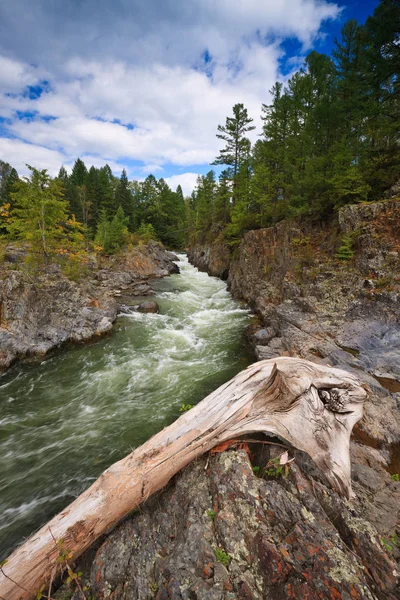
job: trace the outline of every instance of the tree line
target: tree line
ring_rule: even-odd
[[[243,104],[235,104],[232,113],[218,129],[217,136],[224,144],[212,165],[222,166],[218,178],[213,170],[199,177],[192,195],[184,199],[181,186],[173,192],[164,180],[150,175],[142,182],[129,181],[125,170],[116,178],[109,166],[87,168],[82,159],[77,158],[70,174],[62,166],[57,177],[52,180],[45,170],[39,171],[30,166],[30,177],[21,178],[10,164],[0,160],[0,234],[7,239],[25,239],[40,254],[46,263],[55,252],[78,257],[90,247],[106,254],[117,252],[127,243],[157,238],[170,248],[180,249],[196,241],[211,241],[222,234],[233,246],[247,230],[269,226],[285,218],[304,214],[316,219],[328,219],[341,206],[347,203],[378,200],[385,190],[400,180],[400,93],[399,84],[400,62],[400,0],[382,0],[364,26],[351,19],[345,24],[330,56],[313,51],[308,54],[304,66],[289,79],[286,85],[278,82],[271,88],[271,103],[262,105],[262,133],[252,146],[248,134],[256,127]]]
[[[158,180],[151,174],[143,182],[129,181],[124,168],[119,178],[113,175],[111,168],[107,165],[100,168],[92,166],[88,169],[82,159],[77,158],[70,173],[62,166],[57,177],[51,179],[46,170],[39,170],[29,166],[30,176],[20,178],[16,170],[8,163],[0,160],[0,234],[6,241],[21,239],[29,244],[34,259],[47,265],[57,256],[62,254],[65,263],[67,258],[83,258],[91,250],[112,255],[130,242],[134,243],[158,239],[168,247],[180,249],[185,245],[185,204],[181,186],[173,191],[162,178]]]
[[[252,147],[247,135],[254,128],[252,120],[243,104],[236,104],[230,117],[218,129],[217,137],[226,143],[213,164],[226,166],[217,179],[214,171],[199,177],[190,201],[188,218],[192,239],[202,240],[224,233],[234,244],[246,230],[269,226],[284,218],[305,213],[316,219],[327,219],[341,206],[348,203],[382,199],[382,193],[400,179],[400,85],[400,0],[382,0],[364,26],[351,19],[345,24],[330,56],[313,51],[308,54],[304,66],[289,79],[286,85],[277,82],[270,91],[271,103],[262,105],[262,134]]]

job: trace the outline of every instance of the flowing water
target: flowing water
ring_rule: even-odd
[[[194,404],[248,365],[250,361],[243,339],[243,332],[250,315],[231,299],[224,282],[200,272],[189,264],[185,256],[180,254],[181,274],[155,282],[156,298],[160,306],[160,314],[134,313],[120,316],[111,336],[85,346],[72,346],[50,357],[39,365],[26,365],[13,369],[0,379],[0,560],[16,545],[69,503],[92,483],[106,467],[118,460],[177,418],[182,404]]]

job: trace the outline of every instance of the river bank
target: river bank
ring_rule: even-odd
[[[0,372],[8,368],[17,361],[25,359],[40,359],[52,350],[68,342],[85,342],[111,331],[123,298],[129,298],[151,294],[150,279],[159,278],[178,271],[176,257],[157,242],[135,247],[117,256],[93,260],[86,275],[76,282],[67,278],[55,264],[51,266],[48,273],[33,274],[23,267],[24,253],[19,249],[9,249],[5,254],[0,281]]]
[[[249,314],[233,301],[223,282],[199,272],[180,254],[178,263],[181,273],[151,281],[153,292],[146,299],[159,303],[159,313],[119,312],[110,335],[94,339],[91,344],[69,344],[45,357],[39,364],[17,363],[0,378],[0,451],[2,458],[0,469],[0,561],[16,545],[78,496],[108,467],[179,417],[182,405],[195,404],[250,363],[251,358],[246,351],[244,330],[249,321]],[[121,296],[115,300],[126,304],[130,298]],[[136,295],[130,299],[132,305],[142,299]]]

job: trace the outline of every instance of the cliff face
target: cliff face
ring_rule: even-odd
[[[5,262],[5,268],[0,279],[0,370],[8,367],[18,359],[43,356],[52,349],[66,342],[82,342],[110,331],[118,311],[118,297],[126,297],[149,294],[151,288],[148,283],[148,278],[161,277],[178,270],[171,254],[165,251],[161,245],[155,243],[145,246],[137,247],[100,265],[93,265],[91,275],[77,284],[69,280],[56,268],[49,274],[33,278],[22,268],[23,252],[9,252],[9,262]]]
[[[361,368],[380,380],[391,391],[400,391],[400,200],[392,200],[380,203],[349,206],[340,211],[337,221],[329,227],[314,226],[306,221],[284,222],[273,228],[248,232],[244,237],[239,248],[228,261],[226,248],[221,251],[221,244],[208,248],[197,247],[190,250],[189,256],[193,263],[209,270],[211,274],[220,275],[222,268],[229,271],[228,284],[233,295],[251,305],[262,320],[264,329],[252,339],[260,359],[284,354],[296,355],[313,360],[321,360],[337,365]],[[379,380],[366,377],[372,385],[379,384]]]
[[[400,420],[397,406],[400,396],[400,200],[392,199],[383,202],[344,207],[330,226],[315,225],[303,220],[281,223],[272,228],[247,233],[227,264],[225,257],[224,270],[229,269],[228,284],[233,295],[249,304],[259,317],[259,323],[250,329],[249,337],[259,359],[285,355],[296,356],[354,371],[370,390],[364,418],[355,428],[351,451],[354,478],[366,484],[369,507],[374,507],[366,518],[376,526],[382,539],[387,535],[372,515],[380,501],[375,493],[379,487],[387,499],[394,500],[392,493],[384,484],[387,472],[397,475],[400,470]],[[197,247],[191,249],[190,258],[196,266],[200,256],[207,257],[209,265],[199,264],[218,276],[223,253],[219,244],[208,249]],[[394,535],[399,518],[399,506],[393,506],[394,521],[390,535]],[[365,503],[360,496],[353,506],[359,507]],[[364,478],[367,473],[374,481],[371,486]],[[357,547],[349,545],[359,555]],[[385,515],[392,514],[389,507]]]
[[[400,390],[400,199],[377,203],[347,206],[339,212],[338,219],[328,226],[318,226],[304,220],[283,222],[272,228],[248,232],[224,269],[229,269],[228,285],[234,296],[247,302],[260,317],[261,325],[250,331],[250,338],[259,359],[285,355],[296,356],[353,370],[373,391],[366,405],[366,413],[370,417],[356,429],[364,439],[373,439],[375,445],[394,449],[400,438],[400,428],[396,403]],[[208,257],[209,271],[216,274],[226,251],[221,251],[221,243],[211,248],[194,247],[188,255],[196,266],[200,256]],[[399,469],[397,456],[394,469]]]

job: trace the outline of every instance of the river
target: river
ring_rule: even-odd
[[[49,357],[40,364],[15,367],[0,378],[0,561],[14,547],[73,500],[93,482],[104,469],[121,458],[179,416],[181,404],[195,404],[250,363],[251,359],[245,346],[243,332],[251,317],[231,297],[224,282],[200,272],[189,264],[185,255],[179,255],[181,273],[154,282],[155,298],[161,307],[158,314],[137,313],[120,315],[111,335],[88,345],[70,346]]]

